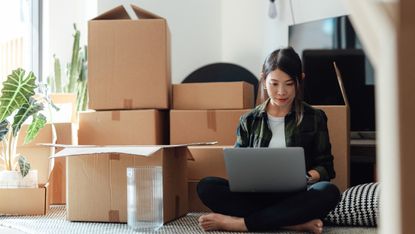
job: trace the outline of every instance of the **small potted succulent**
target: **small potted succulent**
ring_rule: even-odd
[[[30,164],[24,156],[17,153],[17,144],[21,125],[32,118],[31,124],[29,126],[24,139],[24,144],[28,143],[36,137],[40,129],[44,127],[46,122],[46,117],[40,113],[49,103],[46,97],[41,92],[37,92],[36,78],[32,71],[27,74],[23,69],[20,68],[13,71],[7,78],[3,85],[0,98],[0,140],[2,144],[0,159],[0,188],[37,187],[37,171],[31,169]]]

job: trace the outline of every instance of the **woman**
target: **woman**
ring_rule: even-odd
[[[299,146],[304,148],[307,172],[310,184],[306,191],[293,193],[240,193],[230,192],[228,181],[222,178],[214,177],[208,177],[201,180],[197,187],[198,194],[203,203],[214,212],[200,217],[199,224],[204,230],[249,231],[268,231],[282,228],[297,231],[306,231],[314,233],[322,233],[323,227],[322,220],[329,211],[335,207],[340,198],[340,192],[336,186],[327,181],[335,177],[333,165],[333,160],[327,127],[327,118],[324,112],[314,108],[302,101],[301,88],[304,77],[301,60],[293,48],[289,47],[272,52],[265,61],[261,74],[260,84],[263,103],[259,105],[250,112],[242,116],[237,131],[237,139],[235,147],[288,147]]]

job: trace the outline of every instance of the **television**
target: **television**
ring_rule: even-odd
[[[341,73],[344,86],[348,99],[350,107],[350,125],[352,138],[375,138],[375,101],[374,92],[375,88],[374,73],[374,69],[365,54],[359,39],[356,34],[347,16],[331,18],[289,26],[289,44],[299,53],[302,58],[304,72],[306,76],[304,82],[304,100],[311,105],[343,105],[344,103],[333,65],[335,61]]]

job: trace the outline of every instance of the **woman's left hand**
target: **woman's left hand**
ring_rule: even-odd
[[[308,170],[308,175],[310,176],[308,180],[309,183],[314,183],[319,181],[320,179],[320,175],[318,171],[314,170],[310,170],[309,172]]]

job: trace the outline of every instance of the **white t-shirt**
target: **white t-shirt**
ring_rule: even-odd
[[[285,117],[275,117],[268,114],[268,121],[269,127],[272,133],[272,137],[270,141],[269,146],[271,148],[284,148],[286,147],[285,134]]]

